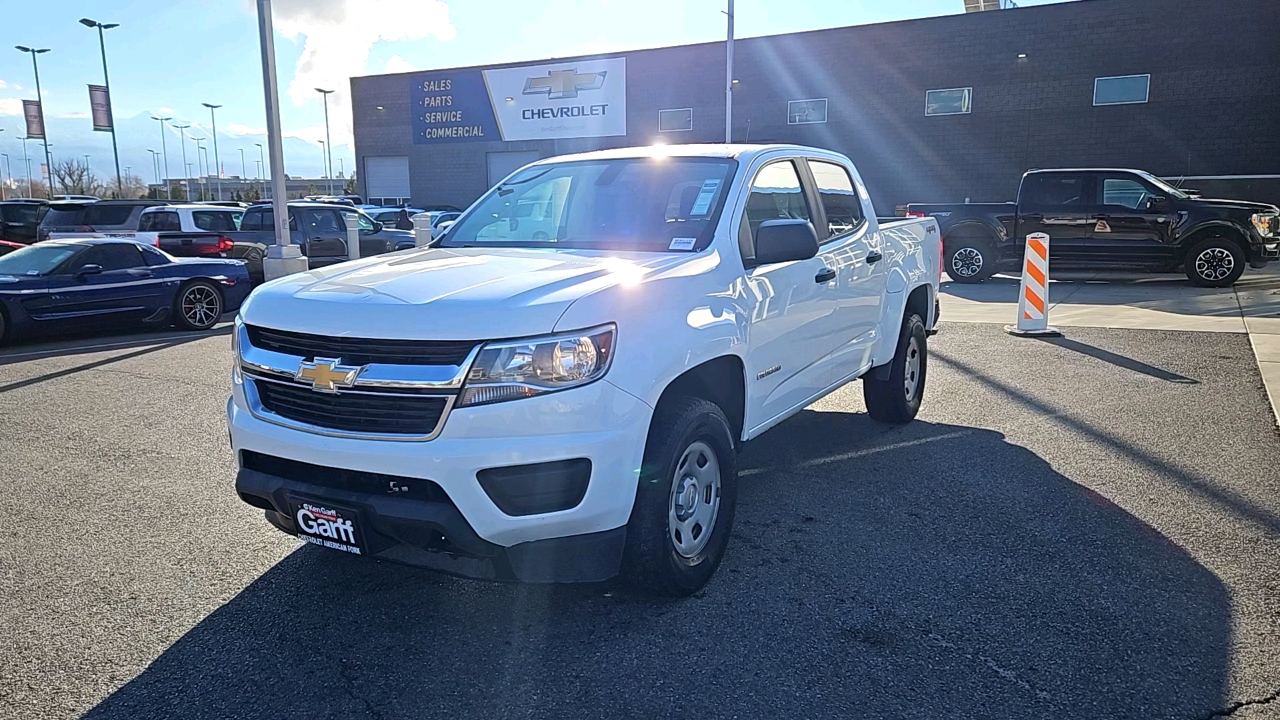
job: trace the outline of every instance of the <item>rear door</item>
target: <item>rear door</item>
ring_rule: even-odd
[[[128,241],[96,245],[74,257],[50,277],[50,313],[63,325],[88,328],[106,324],[139,322],[159,312],[164,279],[154,277],[139,247]],[[87,265],[100,265],[102,273],[81,276],[80,270]]]
[[[1148,210],[1148,199],[1159,193],[1133,174],[1121,173],[1098,173],[1097,184],[1101,207],[1089,235],[1090,250],[1099,264],[1132,267],[1155,268],[1169,265],[1173,261],[1174,249],[1171,234],[1171,213]]]
[[[34,203],[8,203],[0,205],[0,220],[3,224],[0,228],[0,237],[9,241],[27,244],[33,243],[36,238],[36,228],[46,206]]]
[[[807,163],[823,220],[819,229],[820,254],[827,266],[838,273],[834,281],[836,344],[830,359],[832,383],[840,381],[860,371],[869,360],[879,323],[888,263],[884,261],[879,234],[870,232],[864,207],[851,175],[843,165],[827,160],[809,159]]]
[[[1097,203],[1093,175],[1083,172],[1032,173],[1024,178],[1018,202],[1019,224],[1017,243],[1021,248],[1027,235],[1039,232],[1050,235],[1050,265],[1087,267],[1091,265],[1088,242],[1090,232],[1101,210]]]
[[[300,216],[307,249],[306,253],[312,263],[346,259],[347,255],[345,226],[342,222],[336,209],[312,207],[304,207],[291,210],[291,216]]]
[[[773,219],[803,219],[812,223],[821,216],[815,210],[816,204],[802,183],[803,160],[786,159],[767,162],[753,176],[739,227],[739,243],[745,264],[750,268],[746,274],[747,289],[754,300],[749,332],[748,375],[748,428],[756,428],[808,401],[832,383],[831,354],[844,341],[839,332],[836,255],[842,252],[843,243],[833,243],[809,260],[754,266],[755,237],[761,222]]]

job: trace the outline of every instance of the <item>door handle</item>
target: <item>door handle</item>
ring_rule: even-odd
[[[831,281],[835,279],[837,274],[835,270],[830,268],[825,268],[816,274],[814,279],[816,283],[823,284]]]
[[[1098,220],[1103,220],[1110,219],[1110,216],[1106,214],[1099,214],[1095,215],[1091,215],[1091,219]]]
[[[149,270],[141,269],[143,270],[130,270],[128,271],[131,276],[138,277],[153,277],[153,272]]]
[[[875,263],[879,261],[883,258],[882,254],[877,251],[871,251],[865,258],[867,263],[871,264]]]

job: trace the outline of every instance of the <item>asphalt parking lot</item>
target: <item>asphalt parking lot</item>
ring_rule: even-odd
[[[920,420],[900,429],[876,425],[863,413],[859,386],[848,386],[747,446],[735,533],[720,573],[702,593],[683,601],[655,601],[614,585],[539,587],[479,583],[309,547],[275,531],[235,496],[223,414],[231,356],[225,330],[203,336],[153,335],[105,349],[76,351],[103,340],[0,352],[0,488],[0,716],[20,718],[494,717],[1259,718],[1280,716],[1280,442],[1246,334],[1071,328],[1062,340],[1016,339],[987,323],[946,323],[932,343],[928,391]]]

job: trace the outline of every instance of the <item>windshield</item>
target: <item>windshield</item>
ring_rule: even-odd
[[[1138,172],[1140,176],[1167,194],[1174,197],[1186,200],[1189,196],[1185,193],[1170,185],[1159,178],[1144,172]]]
[[[42,220],[42,224],[49,226],[62,226],[79,225],[83,223],[83,219],[86,211],[84,207],[75,208],[57,207],[51,207]]]
[[[80,245],[63,245],[44,243],[44,244],[29,246],[0,257],[0,275],[24,275],[47,274],[80,249]]]
[[[524,169],[485,195],[473,210],[451,227],[440,243],[444,247],[481,246],[556,247],[654,251],[692,251],[707,246],[737,161],[723,158],[636,158],[539,165]]]

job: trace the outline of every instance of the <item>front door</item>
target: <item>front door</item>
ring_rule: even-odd
[[[107,325],[132,324],[155,316],[159,313],[165,279],[154,277],[138,245],[127,242],[97,244],[73,257],[49,278],[50,303],[46,308],[46,320],[65,328],[86,329]],[[90,274],[83,273],[85,266],[101,266],[101,272]]]
[[[1148,210],[1148,201],[1155,196],[1155,190],[1133,176],[1124,173],[1098,175],[1101,210],[1090,232],[1090,251],[1100,265],[1147,268],[1152,269],[1168,266],[1173,261],[1174,249],[1171,239],[1172,212]]]
[[[292,211],[291,215],[300,213],[307,249],[306,253],[310,261],[340,259],[348,258],[346,229],[339,217],[339,211],[335,209],[306,207]]]
[[[1020,248],[1025,242],[1026,236],[1035,233],[1044,233],[1050,236],[1050,267],[1086,267],[1090,265],[1088,238],[1099,209],[1096,204],[1092,176],[1086,173],[1034,173],[1026,177],[1019,198],[1019,237],[1015,238]]]
[[[747,428],[754,429],[806,402],[832,384],[830,356],[843,339],[839,331],[837,279],[835,252],[825,249],[812,259],[751,267],[747,274],[748,305],[751,309],[749,334]],[[741,222],[739,244],[748,267],[754,265],[754,243],[759,224],[770,219],[801,219],[814,223],[813,203],[804,190],[797,167],[790,159],[766,164],[754,176]]]

